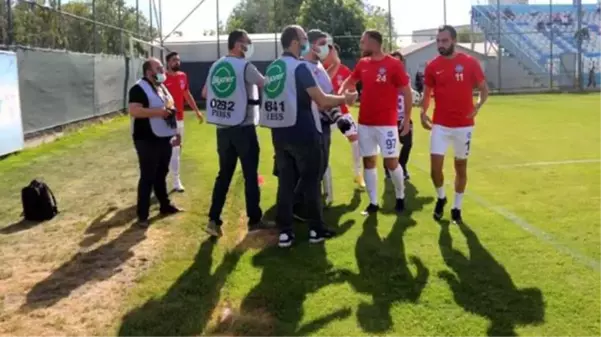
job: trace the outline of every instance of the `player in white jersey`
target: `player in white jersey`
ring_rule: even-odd
[[[407,165],[412,147],[413,143],[413,124],[410,120],[410,131],[405,136],[401,136],[403,123],[405,118],[404,95],[399,91],[398,102],[398,124],[399,140],[402,146],[399,157],[399,163],[403,169],[405,181],[409,179],[409,174],[407,169]],[[405,65],[405,60],[400,51],[395,51],[390,55],[398,59]],[[413,103],[414,105],[419,104],[420,98],[419,93],[412,89]],[[390,178],[390,174],[384,165],[386,177],[388,180]]]

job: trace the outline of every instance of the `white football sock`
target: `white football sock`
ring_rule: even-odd
[[[361,173],[362,165],[362,158],[360,153],[360,149],[358,141],[354,141],[352,142],[351,143],[352,151],[354,168],[355,172],[355,176],[357,176]]]
[[[462,206],[463,196],[464,198],[464,193],[455,193],[454,206],[453,208],[460,210]]]
[[[374,205],[378,205],[377,190],[377,169],[373,168],[375,169],[364,169],[364,177],[366,185],[366,189],[368,193],[370,201],[370,203]]]
[[[391,176],[391,179],[395,188],[395,194],[397,199],[403,199],[405,198],[405,194],[404,175],[402,167],[399,164],[395,170],[388,170]]]
[[[443,199],[447,196],[445,196],[445,191],[444,186],[440,186],[442,187],[437,187],[436,189],[437,195],[439,199]]]
[[[180,163],[181,147],[177,146],[172,148],[172,154],[170,162],[170,170],[172,174],[173,180],[176,184],[179,183],[180,177]]]

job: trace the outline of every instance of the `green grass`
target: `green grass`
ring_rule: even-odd
[[[214,127],[189,120],[186,126],[183,181],[188,191],[175,199],[189,210],[180,221],[156,225],[170,237],[153,266],[132,288],[121,315],[105,333],[127,335],[474,335],[600,335],[600,228],[599,95],[492,96],[478,118],[470,160],[468,190],[464,204],[465,226],[438,224],[431,217],[434,193],[427,170],[429,143],[427,131],[417,128],[410,165],[411,181],[407,188],[407,213],[398,217],[392,212],[394,196],[392,189],[385,185],[383,171],[378,172],[383,210],[376,217],[364,218],[358,213],[368,204],[365,193],[356,191],[353,183],[350,146],[339,133],[333,135],[331,162],[334,178],[335,205],[324,212],[328,223],[343,234],[323,245],[309,245],[304,225],[296,226],[298,241],[290,251],[267,245],[274,237],[242,241],[241,233],[245,225],[243,179],[240,171],[234,177],[224,215],[226,236],[215,244],[201,231],[206,222],[212,186],[218,168]],[[50,167],[58,152],[67,157],[103,145],[106,151],[116,151],[128,140],[111,141],[109,136],[128,129],[123,120],[89,130],[0,162],[1,187],[7,186],[9,180],[29,173],[31,161]],[[271,175],[273,150],[268,130],[261,130],[261,173],[265,178],[262,194],[262,208],[272,215],[278,181]],[[589,159],[598,162],[520,166],[526,163],[567,161]],[[447,192],[452,197],[452,162],[446,162]],[[219,317],[226,307],[232,310],[234,318],[220,323]],[[134,187],[136,178],[128,176],[124,182]],[[586,264],[595,260],[596,268]],[[118,151],[112,160],[121,158]]]

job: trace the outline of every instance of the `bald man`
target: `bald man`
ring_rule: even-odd
[[[160,214],[165,215],[175,214],[181,210],[171,204],[167,190],[166,179],[169,169],[169,165],[172,153],[171,141],[176,134],[175,109],[173,99],[166,87],[162,83],[166,80],[165,70],[161,62],[155,58],[150,58],[143,63],[143,71],[144,77],[129,89],[129,104],[128,108],[132,124],[131,128],[132,136],[139,161],[140,177],[138,184],[137,207],[138,225],[145,228],[149,226],[149,218],[150,198],[153,191],[160,204]]]

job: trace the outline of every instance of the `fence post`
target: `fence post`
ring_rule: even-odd
[[[139,4],[139,0],[136,0],[136,32],[138,39],[140,36],[140,15]]]
[[[12,0],[7,0],[7,22],[8,38],[7,45],[12,45],[14,42],[14,28],[12,12]]]
[[[118,19],[120,31],[119,32],[119,36],[120,54],[123,55],[124,53],[123,34],[123,19],[122,8],[122,4],[121,0],[117,0],[118,10]]]
[[[389,39],[389,52],[392,52],[392,45],[393,47],[392,38],[392,33],[393,27],[392,23],[391,4],[391,0],[388,0],[388,21]]]
[[[554,65],[553,44],[553,25],[551,25],[550,34],[550,52],[549,73],[549,89],[552,90],[553,88],[553,75]],[[553,19],[553,1],[551,0],[549,2],[549,17],[552,22]]]
[[[582,42],[583,38],[582,33],[582,5],[581,0],[577,0],[577,67],[578,91],[584,91],[583,75],[583,71]]]
[[[220,43],[219,18],[219,0],[216,0],[216,27],[217,45],[217,59],[219,59],[221,55],[220,54]]]
[[[498,63],[498,68],[497,70],[498,74],[499,92],[503,91],[502,90],[502,58],[503,56],[501,44],[501,12],[500,1],[497,0],[496,17],[497,23],[498,37],[497,41]]]
[[[152,17],[153,17],[152,5],[151,0],[148,1],[149,8],[149,12],[150,28],[149,37],[151,44],[150,50],[149,52],[151,57],[155,56],[154,55],[154,48],[152,47],[153,33],[153,21]]]
[[[96,1],[94,0],[92,0],[92,10],[93,30],[93,53],[96,54],[97,52],[97,34],[96,15]]]

